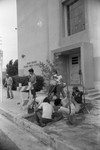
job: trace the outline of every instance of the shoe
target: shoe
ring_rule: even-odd
[[[12,99],[13,99],[13,97],[9,98]]]

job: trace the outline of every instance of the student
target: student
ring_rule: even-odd
[[[40,126],[44,126],[48,123],[52,121],[52,119],[53,111],[54,111],[52,106],[49,102],[49,100],[47,96],[40,105],[37,110],[35,114],[36,118],[36,120],[39,124]]]
[[[36,76],[33,69],[32,68],[28,70],[29,72],[30,78],[29,76],[30,88],[31,92],[33,96],[33,99],[37,98],[36,97],[36,89],[35,91],[36,87]]]
[[[63,79],[61,75],[58,75],[57,71],[55,70],[54,69],[52,79],[51,86],[50,90],[58,97],[56,98],[60,98],[60,93],[61,93],[63,98],[67,97],[66,96],[65,92],[64,91],[65,82],[64,84]],[[53,90],[52,91],[52,89],[53,89]]]
[[[56,86],[57,94],[56,92],[57,98],[60,98],[60,93],[61,93],[63,98],[67,97],[66,96],[65,92],[64,91],[65,82],[64,84],[63,79],[62,75],[58,75],[57,71],[55,71],[54,77],[57,83]]]
[[[64,99],[62,99],[61,103],[62,105],[59,109],[58,111],[63,112],[61,113],[65,115],[68,114],[66,115],[71,114],[71,115],[77,113],[78,113],[81,107],[80,104],[79,104],[75,101],[73,97],[72,96],[69,103],[69,101],[66,96]],[[71,113],[69,108],[69,106],[71,109]]]
[[[13,81],[11,77],[7,74],[6,73],[6,78],[4,86],[7,85],[7,98],[13,99],[13,95],[12,88]]]
[[[74,99],[78,104],[82,104],[82,100],[83,92],[78,89],[78,87],[73,87],[72,96]]]
[[[33,94],[33,99],[29,99],[29,100],[27,104],[28,105],[23,106],[24,111],[25,110],[28,110],[31,106],[35,104],[36,92],[36,76],[33,69],[32,68],[28,70],[29,72],[29,78],[30,86],[29,84],[30,88],[29,86],[32,96]],[[29,92],[28,99],[30,97],[30,93]]]

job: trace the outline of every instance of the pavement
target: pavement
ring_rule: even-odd
[[[52,147],[56,150],[100,150],[100,100],[92,100],[86,101],[87,103],[87,110],[89,110],[84,112],[86,113],[80,114],[76,114],[72,119],[71,117],[72,123],[71,125],[69,122],[68,117],[42,128],[37,125],[34,123],[24,118],[25,114],[26,116],[26,111],[22,109],[19,103],[21,103],[21,100],[20,95],[18,91],[14,91],[14,99],[7,99],[6,96],[6,89],[3,89],[3,100],[4,101],[0,102],[0,113],[16,124],[22,128],[23,128],[28,131],[35,136],[41,141],[47,145],[53,146]],[[40,92],[41,93],[37,93],[37,102],[39,99],[39,101],[43,99],[46,95],[44,93]],[[25,99],[27,99],[27,93],[23,93],[24,100]]]

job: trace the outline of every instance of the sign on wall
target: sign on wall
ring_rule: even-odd
[[[25,68],[29,68],[33,67],[36,62],[37,61],[30,61],[32,62],[27,62],[27,64],[23,67]]]

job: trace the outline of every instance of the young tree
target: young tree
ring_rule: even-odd
[[[50,81],[53,71],[55,70],[59,71],[60,70],[60,66],[61,62],[60,63],[59,59],[56,59],[52,62],[51,62],[48,60],[46,60],[46,63],[39,61],[38,63],[37,61],[35,65],[39,67],[41,70],[45,83],[46,88],[48,89],[49,83],[50,85]]]

